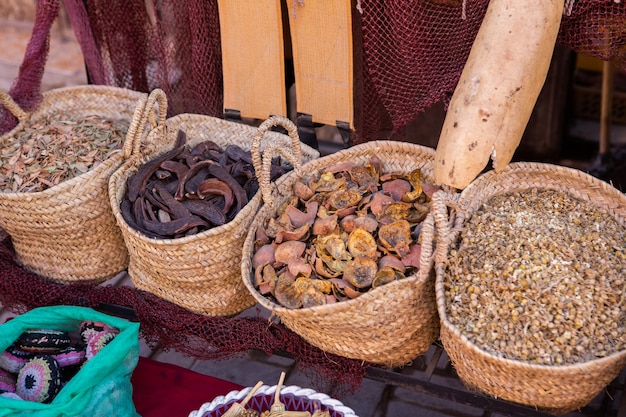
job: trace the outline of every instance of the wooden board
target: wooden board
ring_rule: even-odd
[[[353,60],[351,0],[320,1],[304,0],[287,0],[291,39],[293,50],[297,111],[311,116],[313,122],[336,125],[338,121],[347,123],[353,129]]]
[[[283,27],[280,0],[218,0],[221,38],[224,87],[224,110],[234,110],[239,112],[241,117],[265,119],[272,115],[287,116],[283,39]]]

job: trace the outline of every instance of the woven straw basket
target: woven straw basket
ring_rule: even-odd
[[[127,89],[104,86],[80,86],[56,89],[44,93],[42,104],[32,113],[24,112],[5,91],[0,94],[0,101],[18,120],[16,127],[0,138],[0,146],[7,146],[32,122],[61,113],[71,115],[77,119],[83,116],[100,116],[107,119],[128,121],[130,125],[122,151],[114,154],[92,170],[40,192],[0,192],[0,224],[11,236],[18,262],[26,268],[40,275],[61,283],[76,283],[101,282],[115,275],[128,266],[128,253],[110,208],[108,194],[108,182],[110,175],[132,154],[135,132],[143,113],[147,95]]]
[[[255,233],[257,227],[266,225],[270,218],[274,217],[281,203],[293,195],[293,185],[305,176],[320,172],[327,168],[342,162],[366,163],[374,155],[382,161],[384,173],[407,173],[415,169],[420,169],[424,177],[432,181],[434,150],[419,145],[393,141],[370,141],[323,157],[305,164],[299,174],[292,176],[273,189],[261,188],[265,204],[259,210],[251,226],[243,247],[242,274],[247,288],[260,304],[272,312],[289,328],[311,344],[329,353],[391,367],[403,365],[425,352],[438,335],[438,318],[436,310],[432,264],[433,247],[423,244],[419,271],[413,275],[384,285],[371,290],[354,299],[315,307],[290,309],[273,302],[258,292],[254,284],[254,271],[252,267]],[[422,242],[433,242],[434,225],[432,217],[428,216],[422,231]]]
[[[626,363],[626,351],[618,352],[610,356],[583,363],[556,366],[532,364],[527,362],[497,357],[478,347],[463,334],[448,319],[444,288],[445,266],[449,252],[450,245],[458,239],[466,221],[491,197],[512,192],[521,192],[534,189],[559,191],[598,207],[599,211],[606,211],[622,225],[626,225],[626,196],[608,184],[578,170],[548,164],[519,162],[509,165],[499,173],[491,171],[479,177],[457,196],[450,196],[438,191],[434,196],[432,212],[436,218],[436,228],[440,237],[435,256],[437,306],[441,322],[441,340],[460,378],[468,388],[489,394],[495,397],[558,414],[575,410],[587,404],[603,390],[620,372]]]
[[[143,164],[172,149],[179,130],[185,131],[190,146],[210,139],[224,148],[228,145],[235,144],[246,150],[252,150],[252,141],[257,129],[251,126],[203,115],[181,114],[170,118],[150,131],[145,139],[144,145],[137,157],[131,158],[112,175],[109,185],[110,203],[123,235],[130,254],[130,261],[128,271],[132,282],[136,288],[149,292],[198,314],[217,316],[232,316],[256,304],[242,283],[240,266],[243,241],[262,198],[258,192],[230,222],[194,235],[173,239],[157,239],[149,237],[129,226],[121,214],[120,205],[127,188],[127,181]],[[320,156],[317,151],[283,134],[269,131],[267,140],[277,145],[288,148],[292,147],[306,161]],[[155,90],[151,95],[166,100],[162,90]]]

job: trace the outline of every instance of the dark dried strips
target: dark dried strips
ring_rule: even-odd
[[[122,214],[130,227],[139,231],[150,237],[170,239],[187,236],[226,224],[234,218],[258,190],[258,185],[250,152],[232,144],[223,149],[213,141],[207,140],[190,147],[187,143],[187,135],[180,129],[173,149],[141,165],[135,174],[128,179],[127,192],[120,206]],[[270,173],[272,180],[292,169],[292,167],[283,165],[280,159],[274,158]]]
[[[207,200],[200,200],[202,199],[194,200],[188,199],[181,202],[190,212],[206,220],[211,224],[215,226],[219,226],[226,223],[226,217],[223,211],[218,208],[215,204]]]
[[[146,163],[140,166],[137,172],[128,179],[128,197],[131,202],[135,201],[141,192],[145,189],[149,179],[159,168],[164,161],[175,158],[183,151],[186,141],[186,136],[183,131],[179,131],[176,143],[173,149]]]

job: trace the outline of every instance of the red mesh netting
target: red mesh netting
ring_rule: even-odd
[[[40,87],[49,50],[49,32],[57,16],[60,5],[60,0],[42,0],[37,9],[34,25],[29,43],[19,70],[19,75],[14,81],[9,93],[20,107],[27,110],[35,108],[42,99]],[[0,134],[9,131],[17,122],[10,112],[0,105]]]
[[[489,0],[402,0],[391,2],[380,0],[361,0],[356,3],[355,22],[355,108],[356,130],[352,136],[352,144],[393,135],[402,140],[402,127],[436,102],[447,103],[453,92],[487,7]],[[73,28],[82,48],[91,83],[127,87],[144,93],[158,86],[168,94],[170,115],[186,112],[222,117],[222,76],[219,20],[216,0],[155,0],[148,2],[141,0],[65,0],[65,5]],[[626,2],[611,0],[567,0],[568,14],[563,17],[558,44],[583,54],[602,59],[613,59],[619,70],[626,72]],[[58,10],[58,1],[43,0],[38,3],[38,14],[33,35],[18,78],[11,91],[12,96],[27,109],[32,108],[38,97],[42,70],[47,52],[47,31]],[[8,115],[0,113],[0,128],[6,131]]]
[[[225,359],[239,356],[254,348],[269,354],[278,353],[291,355],[300,368],[311,380],[312,387],[320,392],[331,392],[338,398],[351,393],[359,387],[369,365],[360,361],[352,360],[327,353],[309,344],[287,328],[277,323],[270,324],[266,318],[247,316],[231,318],[198,315],[149,293],[126,286],[75,284],[59,284],[38,276],[22,268],[15,262],[13,249],[9,237],[0,240],[0,306],[19,314],[40,306],[65,305],[78,305],[97,309],[109,305],[131,308],[140,324],[140,333],[151,348],[172,349],[198,359]],[[0,239],[5,236],[0,229]]]
[[[463,0],[404,0],[389,2],[383,0],[369,1],[362,2],[363,49],[367,68],[363,74],[365,78],[370,77],[373,90],[364,92],[362,105],[379,100],[382,106],[368,114],[368,124],[358,136],[363,141],[377,137],[385,127],[385,121],[390,119],[393,132],[400,133],[402,128],[419,114],[436,102],[442,101],[447,104],[455,88],[488,5],[488,0],[467,1],[465,6]],[[558,43],[577,52],[603,59],[614,59],[621,71],[626,71],[626,4],[607,0],[578,0],[574,4],[570,14],[563,17]]]
[[[168,110],[171,114],[192,113],[220,116],[222,112],[222,76],[219,19],[216,1],[191,0],[187,1],[154,1],[151,8],[146,8],[145,0],[114,0],[110,1],[90,0],[66,0],[65,4],[71,24],[84,53],[87,69],[92,83],[117,86],[145,92],[158,87],[164,90],[168,97]]]

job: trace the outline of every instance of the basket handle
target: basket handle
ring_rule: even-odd
[[[123,157],[124,159],[128,159],[134,152],[136,137],[137,133],[142,122],[143,115],[145,111],[145,107],[147,102],[147,98],[143,95],[138,101],[126,135],[126,140],[124,143],[122,151]],[[145,128],[145,122],[144,125]]]
[[[425,268],[430,269],[431,262],[433,259],[433,248],[437,242],[435,239],[435,225],[433,213],[429,213],[424,220],[420,236],[422,244],[421,247],[419,263],[421,269]],[[428,244],[424,245],[423,242],[428,242]]]
[[[150,93],[145,101],[144,106],[139,105],[136,107],[134,116],[129,129],[129,134],[131,128],[134,129],[132,136],[128,135],[130,139],[127,150],[127,143],[124,147],[124,154],[127,159],[132,155],[138,155],[146,132],[146,126],[149,121],[150,128],[154,129],[159,126],[164,124],[167,114],[167,109],[168,103],[166,94],[162,89],[156,88]]]
[[[21,108],[13,99],[5,89],[0,89],[0,102],[6,109],[10,111],[13,116],[16,117],[19,123],[22,123],[26,121],[28,117],[28,113]]]
[[[251,151],[252,160],[259,184],[264,203],[273,206],[272,191],[270,180],[271,163],[274,153],[278,153],[284,157],[293,165],[296,175],[300,175],[302,163],[302,150],[300,146],[300,141],[297,128],[291,120],[283,116],[272,116],[260,124],[252,142]],[[271,143],[266,146],[262,156],[260,149],[262,140],[266,132],[270,130],[274,126],[281,126],[285,128],[291,140],[292,149],[290,150],[284,148],[275,143]]]
[[[455,236],[461,229],[465,216],[464,211],[461,206],[460,194],[454,194],[439,190],[433,194],[431,205],[431,213],[434,219],[435,227],[437,235],[434,258],[436,264],[444,263],[447,257],[449,248]],[[452,208],[454,213],[449,212],[448,208]]]

